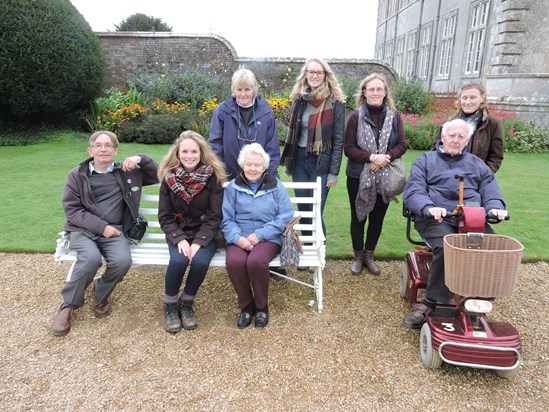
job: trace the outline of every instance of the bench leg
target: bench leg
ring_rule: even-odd
[[[314,278],[314,287],[316,295],[317,301],[317,308],[319,313],[321,313],[323,309],[323,291],[322,272],[322,268],[320,267],[315,267]]]

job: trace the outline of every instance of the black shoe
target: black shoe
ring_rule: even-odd
[[[176,302],[171,304],[164,304],[165,320],[164,329],[168,332],[173,333],[177,333],[182,329],[182,325],[180,317],[179,306]]]
[[[261,328],[265,327],[268,323],[268,315],[266,312],[262,312],[260,311],[255,313],[255,327],[257,328]]]
[[[242,312],[241,312],[238,318],[237,324],[238,328],[242,329],[246,328],[251,325],[252,319],[252,315],[249,313],[244,311]]]

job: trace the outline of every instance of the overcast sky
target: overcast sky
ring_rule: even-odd
[[[375,37],[378,0],[341,0],[327,3],[319,0],[280,0],[276,1],[248,0],[146,0],[70,0],[95,31],[116,31],[114,26],[132,14],[141,13],[160,18],[177,33],[213,33],[224,37],[231,43],[240,57],[298,57],[351,58],[368,59],[374,57]]]

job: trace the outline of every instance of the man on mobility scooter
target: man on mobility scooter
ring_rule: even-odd
[[[415,228],[432,250],[432,258],[425,297],[421,303],[415,304],[412,311],[403,319],[403,326],[414,329],[421,328],[427,317],[435,311],[437,303],[449,303],[452,294],[444,282],[444,235],[458,233],[457,218],[446,216],[448,210],[454,210],[459,200],[459,182],[455,176],[459,175],[463,176],[463,203],[480,205],[499,221],[506,218],[505,204],[494,174],[481,159],[465,151],[471,135],[471,126],[459,118],[443,124],[441,141],[437,143],[436,150],[422,154],[413,164],[404,191],[404,202],[407,208],[411,210],[415,217]],[[483,233],[494,233],[487,223]]]

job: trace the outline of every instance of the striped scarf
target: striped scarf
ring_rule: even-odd
[[[167,184],[173,192],[188,204],[193,200],[193,198],[201,192],[205,186],[209,178],[213,173],[213,167],[207,164],[202,164],[191,172],[187,172],[182,166],[177,166],[166,173],[165,179]]]
[[[296,127],[303,114],[306,104],[309,103],[313,106],[314,110],[310,115],[308,121],[307,152],[314,155],[318,155],[325,150],[330,150],[332,145],[334,115],[332,98],[322,99],[316,99],[309,93],[304,93],[291,114],[286,142],[281,159],[281,163],[292,169],[294,164],[297,147],[297,142],[300,130]]]

